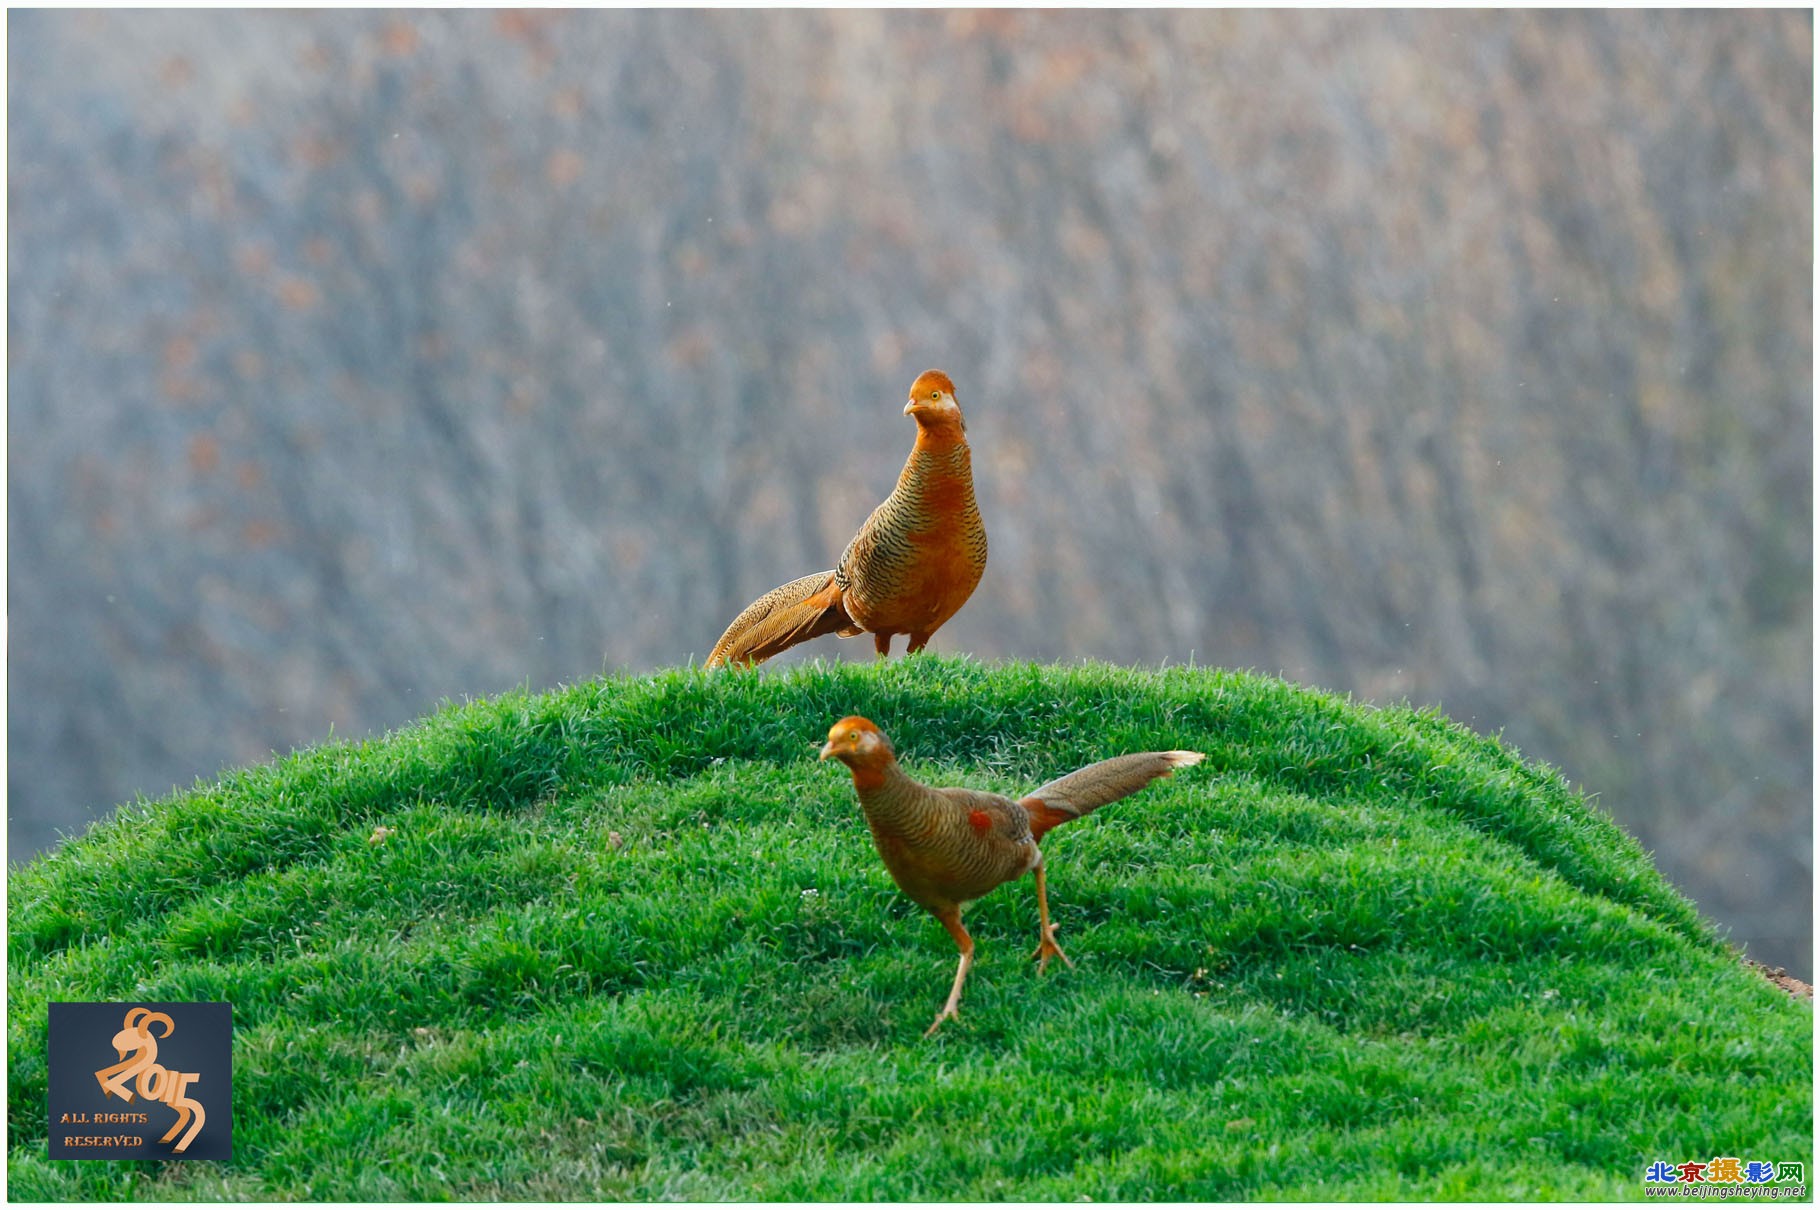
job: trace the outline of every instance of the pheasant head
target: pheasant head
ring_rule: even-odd
[[[913,382],[903,414],[913,417],[921,428],[926,429],[958,424],[963,431],[965,426],[951,379],[941,370],[933,369],[924,372]]]
[[[895,760],[894,751],[888,739],[874,723],[862,716],[849,716],[842,719],[831,728],[827,742],[820,751],[820,760],[836,759],[847,765],[853,773],[856,785],[877,784]]]

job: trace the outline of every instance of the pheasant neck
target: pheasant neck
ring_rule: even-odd
[[[914,449],[918,452],[945,452],[957,445],[965,449],[966,444],[964,419],[957,413],[950,415],[917,417],[917,435]]]
[[[895,493],[918,509],[914,518],[927,522],[942,520],[965,513],[974,507],[970,451],[959,419],[941,418],[932,422],[920,422],[915,446],[902,471]]]
[[[856,789],[864,812],[872,826],[892,833],[905,834],[918,830],[913,827],[921,818],[921,798],[928,790],[904,773],[897,761],[893,760],[881,767],[853,768]]]

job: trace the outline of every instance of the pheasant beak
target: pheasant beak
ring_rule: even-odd
[[[903,415],[907,416],[912,415],[917,401],[913,396],[912,398],[908,399],[903,409]]]
[[[824,744],[820,751],[819,760],[825,761],[836,755],[835,746],[832,739]]]

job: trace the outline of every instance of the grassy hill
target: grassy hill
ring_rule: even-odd
[[[324,745],[119,814],[11,876],[9,910],[9,1175],[14,1199],[271,1198],[1507,1198],[1640,1196],[1646,1165],[1725,1155],[1811,1162],[1812,1012],[1743,967],[1633,842],[1553,774],[1429,712],[1370,709],[1264,677],[1209,671],[1001,665],[920,658],[749,675],[674,671],[456,706],[382,740]],[[1058,931],[1078,969],[1034,972],[1035,909],[1029,881],[996,891],[968,914],[980,951],[958,1024],[921,1038],[953,975],[954,947],[938,925],[898,895],[873,852],[844,770],[814,760],[829,723],[850,711],[874,717],[924,779],[1014,792],[1100,757],[1141,748],[1200,748],[1208,762],[1054,834],[1045,846]],[[227,1164],[46,1161],[44,1015],[49,999],[227,999],[235,1006],[235,1160]]]

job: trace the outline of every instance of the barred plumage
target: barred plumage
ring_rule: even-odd
[[[741,611],[711,651],[705,665],[755,664],[793,645],[827,633],[873,633],[876,651],[885,655],[895,634],[908,635],[908,652],[920,651],[939,627],[964,604],[982,577],[987,557],[986,535],[975,497],[964,421],[948,377],[933,369],[918,377],[905,410],[918,424],[917,440],[892,492],[867,518],[831,572],[817,573],[773,590]]]
[[[868,719],[853,715],[834,724],[820,758],[840,760],[850,768],[861,806],[881,858],[903,893],[937,917],[954,938],[963,955],[949,999],[929,1032],[957,1014],[958,1001],[973,954],[973,941],[959,920],[963,905],[1028,872],[1035,873],[1041,940],[1035,956],[1043,966],[1052,955],[1071,965],[1056,942],[1048,914],[1043,859],[1037,843],[1049,829],[1128,796],[1177,768],[1199,763],[1202,753],[1182,750],[1133,754],[1098,762],[1052,781],[1018,801],[980,790],[926,787],[904,773],[886,736]]]

